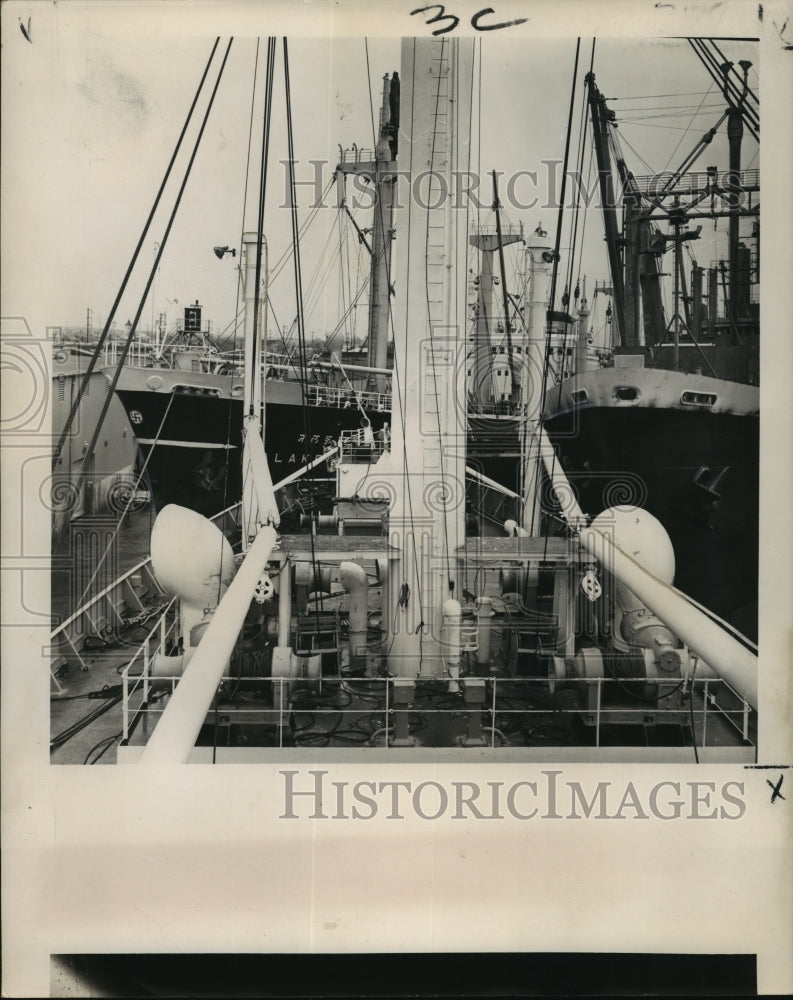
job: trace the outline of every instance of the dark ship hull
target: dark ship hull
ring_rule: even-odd
[[[116,389],[142,451],[145,468],[145,485],[151,490],[157,510],[168,503],[178,503],[210,516],[241,498],[241,462],[227,458],[241,454],[242,386],[238,377],[160,369],[128,369],[123,371]],[[267,379],[266,398],[265,447],[274,484],[281,481],[333,446],[343,430],[354,430],[362,425],[363,417],[347,391],[335,387],[312,384],[307,389],[308,404],[305,417],[300,383]],[[469,465],[512,491],[519,492],[520,446],[518,421],[513,417],[487,416],[470,417],[468,441]],[[390,399],[385,393],[362,393],[363,408],[375,432],[390,421]],[[320,464],[314,475],[327,475],[327,468]]]
[[[591,516],[615,505],[634,505],[650,511],[665,526],[674,547],[676,561],[675,586],[755,640],[757,635],[759,487],[759,390],[755,387],[694,375],[655,369],[603,369],[569,379],[553,397],[554,407],[546,413],[545,425],[583,510]]]
[[[173,502],[210,515],[238,501],[242,494],[241,463],[243,408],[241,380],[224,376],[155,369],[128,369],[123,371],[116,389],[142,450],[146,484],[151,490],[157,510]],[[293,381],[267,380],[264,442],[273,481],[277,484],[332,447],[342,430],[356,429],[362,425],[363,415],[346,394],[330,387],[312,386],[308,389],[309,405],[304,408],[301,384]],[[390,418],[387,408],[366,410],[373,429],[378,431]],[[315,475],[329,475],[325,465],[317,465]]]

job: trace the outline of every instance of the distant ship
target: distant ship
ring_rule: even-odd
[[[633,176],[619,150],[616,118],[590,75],[587,81],[609,252],[615,343],[608,367],[588,353],[587,334],[588,303],[584,297],[569,345],[577,358],[577,371],[548,392],[544,416],[546,427],[584,510],[592,516],[616,503],[642,506],[661,520],[673,543],[676,560],[675,585],[754,639],[757,634],[759,500],[759,171],[741,169],[741,139],[747,107],[746,62],[741,79],[727,62],[722,68],[730,152],[729,172],[712,167],[700,172],[678,172],[660,186],[658,178]],[[705,267],[693,262],[687,291],[682,254],[683,243],[696,248],[696,220],[728,217],[729,235],[726,258]],[[665,315],[661,295],[661,260],[673,277],[673,317]],[[620,184],[625,198],[624,224],[620,229],[613,197]]]

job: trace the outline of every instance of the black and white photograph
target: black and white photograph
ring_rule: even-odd
[[[790,813],[784,781],[790,756],[791,202],[793,43],[789,5],[592,3],[573,18],[545,3],[369,4],[151,4],[70,1],[3,5],[3,567],[5,824],[19,850],[35,817],[48,819],[23,926],[54,901],[36,946],[12,935],[15,956],[32,949],[51,996],[124,995],[125,954],[513,953],[723,955],[735,964],[682,970],[676,987],[718,982],[744,996],[793,986],[791,951],[778,943],[791,926]],[[611,941],[596,915],[598,895],[618,895],[617,855],[634,875]],[[725,878],[711,902],[691,877],[711,829],[716,845],[706,869]],[[645,979],[595,970],[591,996],[651,987]],[[143,896],[122,907],[144,858],[155,859]],[[150,996],[174,989],[175,966],[159,965]],[[725,901],[737,893],[748,932],[742,941]],[[530,902],[511,881],[513,868],[538,881]],[[561,982],[552,959],[536,973],[546,993]],[[716,911],[715,927],[692,939],[691,926]],[[638,928],[645,904],[660,930]],[[334,856],[353,866],[352,889]],[[661,914],[685,914],[673,930]]]
[[[505,28],[489,36],[388,39],[219,39],[183,47],[184,73],[161,53],[156,96],[137,80],[139,53],[134,41],[74,37],[76,102],[86,145],[68,166],[85,186],[63,214],[114,219],[103,246],[101,225],[74,255],[63,324],[53,345],[53,762],[94,764],[122,759],[271,760],[275,751],[331,749],[338,758],[394,748],[406,757],[529,760],[755,760],[757,726],[760,252],[758,48],[752,41],[575,39],[547,44],[528,62]],[[103,156],[134,176],[141,209],[115,170],[103,191],[90,164]],[[114,101],[114,130],[89,134]],[[543,95],[520,113],[506,94]],[[186,120],[177,95],[197,82]]]

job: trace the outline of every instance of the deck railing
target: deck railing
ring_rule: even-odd
[[[54,667],[52,677],[54,686],[58,689],[57,668],[64,661],[75,660],[84,671],[90,669],[83,655],[86,641],[94,640],[99,647],[112,644],[116,638],[131,626],[144,624],[155,615],[162,616],[172,607],[173,599],[164,604],[164,592],[157,582],[151,567],[151,557],[147,557],[113,580],[82,605],[50,633],[50,649]],[[240,504],[237,503],[219,512],[210,519],[222,529],[236,523]]]
[[[662,698],[651,705],[613,698],[627,681],[611,677],[581,678],[570,682],[570,688],[586,692],[585,705],[541,705],[549,690],[546,677],[489,677],[480,679],[485,685],[486,698],[483,704],[466,703],[464,689],[454,694],[439,680],[417,680],[413,700],[408,706],[395,700],[396,677],[359,678],[335,676],[305,682],[280,677],[229,677],[221,682],[217,722],[223,730],[237,723],[261,727],[262,742],[250,745],[283,748],[287,745],[315,747],[350,746],[391,748],[406,745],[405,737],[416,736],[432,722],[441,722],[450,745],[490,748],[572,745],[568,731],[574,720],[584,720],[589,734],[589,747],[604,748],[604,726],[614,731],[614,713],[619,713],[622,725],[645,726],[646,734],[684,725],[694,743],[683,742],[679,746],[700,749],[725,745],[725,733],[732,733],[732,745],[755,746],[751,725],[751,708],[724,680],[707,677],[687,682],[687,697],[684,705],[666,706]],[[128,744],[139,722],[143,720],[142,733],[151,732],[164,708],[157,701],[175,690],[179,676],[153,677],[149,669],[159,649],[151,650],[151,635],[123,671],[124,702],[122,746]],[[234,704],[223,704],[223,692],[248,695]]]
[[[307,400],[311,406],[340,408],[344,409],[357,408],[357,400],[365,410],[377,412],[390,412],[392,399],[391,394],[372,391],[351,392],[349,388],[318,385],[307,386],[306,395]]]

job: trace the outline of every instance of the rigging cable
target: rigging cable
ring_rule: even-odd
[[[754,127],[759,135],[759,101],[757,95],[747,84],[746,98],[743,104],[744,121],[748,128]],[[716,52],[708,51],[704,38],[698,40],[701,50],[714,67],[721,71],[722,66],[729,61],[713,39],[708,39]],[[743,79],[731,63],[727,79],[727,87],[733,100],[738,101],[743,89]],[[715,81],[721,91],[723,78]]]
[[[689,43],[716,85],[720,88],[725,85],[731,97],[736,100],[740,97],[741,91],[729,77],[725,79],[713,53],[708,51],[701,39],[689,39]],[[746,101],[742,101],[740,105],[742,119],[745,125],[755,140],[759,142],[759,117],[753,107]],[[756,100],[755,94],[747,89],[747,98],[751,92],[752,97]]]
[[[581,116],[579,124],[578,145],[576,160],[576,176],[577,184],[576,199],[572,217],[570,222],[569,253],[569,258],[566,277],[566,286],[569,290],[573,285],[573,277],[577,252],[578,226],[581,203],[581,182],[585,149],[584,139],[586,122],[586,88],[583,89],[582,96]]]
[[[259,59],[260,39],[257,37],[254,68],[249,126],[249,130],[243,197],[239,259],[241,265],[243,248],[242,237],[245,226],[253,129],[254,112]],[[233,344],[232,351],[236,353],[239,324],[236,321],[240,313],[240,299],[242,283],[242,267],[240,266],[237,273],[237,280],[234,325],[231,339]],[[228,507],[229,469],[229,448],[227,447],[226,458],[224,465],[223,492],[223,508]],[[229,447],[231,440],[231,425],[232,413],[234,409],[231,398],[229,398],[227,412],[226,443]],[[236,374],[234,365],[230,365],[229,372],[229,385],[230,389]],[[222,343],[222,338],[228,325],[216,340],[219,349]],[[219,599],[220,578],[218,584],[218,597]]]
[[[253,327],[251,357],[255,363],[257,356],[257,342],[260,335],[259,322],[264,216],[272,109],[273,82],[275,66],[276,40],[271,35],[268,39],[264,106],[258,212]],[[262,378],[262,373],[254,362],[250,374],[251,382],[249,415],[253,415],[253,404],[256,382]],[[262,414],[255,414],[259,426],[261,426]]]
[[[339,283],[339,297],[345,319],[343,326],[343,349],[347,349],[349,342],[349,327],[346,321],[347,313],[347,303],[349,299],[345,294],[345,246],[342,215],[339,211],[336,216],[336,228],[338,236]]]
[[[228,57],[233,41],[233,36],[229,41],[195,143],[164,234],[151,269],[146,285],[129,332],[121,352],[118,365],[108,388],[98,420],[84,457],[78,479],[77,490],[86,476],[106,414],[114,397],[115,391],[141,315],[164,251],[192,169],[225,68]]]
[[[666,172],[673,157],[682,143],[686,133],[684,132],[680,137],[676,145],[670,154],[664,166],[662,173]],[[706,94],[700,103],[700,106],[692,114],[687,127],[687,130],[691,128],[694,119],[699,112],[707,96]]]
[[[309,463],[313,461],[313,455],[311,433],[311,417],[306,394],[308,377],[303,308],[303,297],[298,220],[294,170],[294,151],[288,47],[287,37],[283,37],[283,48],[286,115],[289,173],[289,182],[293,245],[294,249],[293,256],[297,317],[297,328],[299,349],[300,375],[306,454]],[[316,515],[316,501],[314,475],[308,477],[312,511],[311,515],[312,521],[310,535],[312,570],[316,579],[318,572],[314,535],[314,519]],[[320,634],[320,624],[317,616],[316,625],[318,639]]]
[[[346,261],[346,280],[347,284],[346,293],[346,301],[351,303],[350,308],[352,311],[355,307],[352,303],[352,295],[351,272],[349,246],[349,239],[345,239],[343,248],[344,250],[344,258]],[[350,320],[347,331],[354,344],[354,315]],[[345,218],[344,235],[347,235],[349,228]],[[342,276],[345,271],[342,265]],[[342,235],[340,225],[340,236]]]
[[[121,512],[117,522],[104,550],[96,565],[90,578],[80,598],[80,607],[87,598],[100,570],[111,551],[114,543],[122,525],[134,502],[135,496],[146,475],[148,466],[158,443],[175,398],[175,393],[171,393],[168,402],[154,438],[140,471],[128,497],[125,508]]]
[[[582,173],[585,148],[584,138],[586,127],[587,95],[585,86],[582,95],[581,114],[579,123],[578,142],[578,147],[576,155],[577,177],[580,181],[577,185],[576,202],[570,222],[569,257],[566,273],[565,294],[569,300],[569,290],[573,284],[573,276],[576,255],[578,223],[581,200],[581,189],[580,180]],[[569,328],[572,325],[574,334],[576,333],[574,325],[564,322],[564,327],[558,375],[559,391],[559,397],[557,401],[557,409],[561,398],[561,386],[567,370],[567,348]],[[576,308],[578,301],[578,283],[574,295]],[[537,512],[537,505],[533,505],[532,518]],[[592,71],[594,45],[591,57],[590,74]],[[575,71],[574,73],[573,92],[575,88]],[[571,113],[573,100],[571,95]],[[535,527],[532,520],[532,532]],[[568,312],[567,304],[564,311]]]
[[[468,394],[467,390],[468,350],[468,327],[467,290],[465,297],[466,307],[462,322],[457,324],[458,350],[457,349],[458,363],[463,363],[463,401],[458,401],[458,408],[461,404],[467,407]],[[476,59],[476,44],[474,43],[472,54],[472,72],[470,78],[470,93],[468,102],[469,114],[467,126],[468,141],[465,148],[467,157],[465,166],[468,176],[471,174],[471,138],[473,124],[474,92],[473,65]],[[467,550],[465,543],[465,509],[464,507],[463,528],[463,546],[464,556],[462,569],[463,581],[467,582],[469,565]],[[470,198],[466,204],[464,233],[470,232]],[[481,133],[481,98],[477,104],[478,111],[477,126]],[[467,451],[468,422],[466,417],[463,422],[463,431]],[[465,474],[464,475],[462,504],[466,502]],[[479,44],[480,68],[481,73],[481,38]],[[459,303],[459,287],[454,301]],[[462,279],[468,285],[466,270]],[[462,338],[462,347],[460,347],[460,338]],[[459,107],[459,101],[454,107]]]
[[[220,40],[219,35],[215,40],[211,52],[162,181],[132,257],[86,371],[79,392],[76,396],[57,443],[52,463],[54,469],[60,458],[65,440],[68,435],[91,376],[115,315],[152,222],[190,122]],[[100,428],[104,418],[106,409],[100,418]]]
[[[565,148],[562,182],[557,223],[557,229],[553,254],[554,258],[549,306],[546,316],[545,356],[539,413],[541,423],[546,404],[551,334],[557,282],[562,225],[570,143],[575,102],[575,92],[581,40],[579,35],[576,44],[574,67]],[[545,547],[547,555],[548,534],[546,532]],[[524,505],[529,502],[529,498],[523,497]],[[539,457],[540,441],[538,436],[537,444]],[[594,59],[594,41],[593,39],[592,62]],[[531,530],[533,535],[535,525],[532,523]],[[533,509],[532,522],[535,515]]]
[[[335,328],[327,335],[323,346],[323,350],[329,350],[342,328],[348,315],[357,305],[358,301],[367,290],[371,280],[371,272],[363,280],[355,296],[350,305],[337,323]]]

